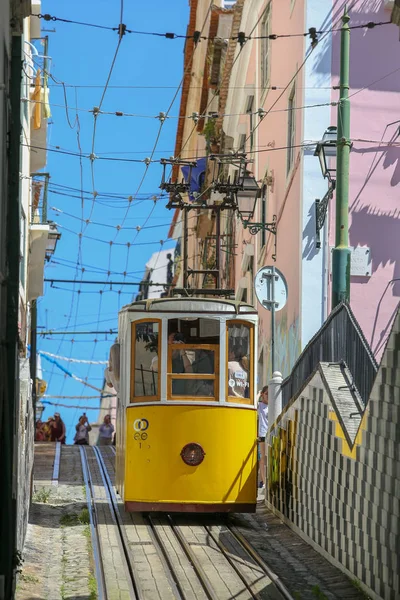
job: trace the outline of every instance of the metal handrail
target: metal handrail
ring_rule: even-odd
[[[290,400],[297,396],[306,382],[321,362],[338,363],[345,361],[353,377],[354,384],[366,406],[378,369],[378,365],[358,323],[348,304],[343,302],[334,309],[320,329],[307,345],[296,362],[290,374],[282,383],[282,407],[286,406]]]

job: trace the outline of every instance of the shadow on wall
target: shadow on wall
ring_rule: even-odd
[[[304,250],[303,248],[302,258],[310,261],[322,250],[316,249],[316,222],[315,201],[311,206],[308,215],[309,219],[303,231],[303,241],[306,240]],[[321,230],[320,235],[323,236],[323,230]]]
[[[387,146],[388,142],[382,142],[381,146],[377,146],[365,148],[359,147],[361,148],[353,147],[352,149],[352,153],[359,154],[369,154],[374,153],[375,155],[365,182],[367,183],[376,169],[383,159],[382,166],[384,170],[394,166],[393,172],[390,181],[390,185],[393,187],[397,186],[400,182],[400,145],[396,146]],[[400,143],[400,138],[397,131],[389,142]],[[379,157],[377,156],[381,153]]]
[[[390,32],[389,37],[393,36],[393,43],[398,40],[398,31],[394,25],[384,25],[371,30],[367,29],[351,30],[351,62],[358,67],[350,69],[350,88],[362,89],[369,83],[391,70],[388,61],[388,32]],[[315,73],[324,78],[328,72],[335,76],[339,76],[339,46],[341,19],[346,3],[350,17],[350,26],[356,26],[373,21],[377,22],[390,20],[390,12],[382,9],[383,4],[382,0],[365,0],[361,2],[357,0],[350,1],[346,0],[335,1],[335,6],[329,14],[331,18],[326,18],[320,28],[325,30],[331,27],[338,30],[332,35],[338,37],[335,41],[334,57],[331,62],[331,38],[328,34],[324,40],[324,33],[320,37],[319,50],[315,64]],[[399,86],[393,82],[393,78],[388,77],[376,82],[372,85],[367,85],[367,89],[372,88],[376,91],[395,91]],[[392,69],[396,66],[392,62]]]
[[[394,264],[393,279],[400,278],[399,234],[400,228],[400,208],[389,212],[384,212],[378,209],[367,207],[352,212],[352,222],[350,228],[350,242],[352,246],[363,245],[370,246],[372,261],[372,273],[375,273],[380,266],[384,267],[388,264]],[[400,297],[400,281],[393,283],[392,292],[394,296]]]

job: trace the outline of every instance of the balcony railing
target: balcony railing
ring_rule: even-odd
[[[47,224],[48,222],[47,212],[48,204],[48,184],[50,176],[49,173],[35,173],[31,175],[32,179],[32,192],[31,215],[31,224]]]

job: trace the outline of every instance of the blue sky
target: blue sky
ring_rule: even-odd
[[[53,259],[45,268],[45,278],[76,279],[76,284],[46,284],[45,294],[38,302],[38,325],[43,328],[61,331],[91,331],[116,329],[118,309],[131,301],[138,287],[117,287],[110,291],[110,285],[83,285],[81,279],[117,281],[132,281],[141,281],[145,263],[153,253],[161,249],[160,240],[166,240],[172,213],[165,208],[166,201],[154,202],[150,197],[160,194],[161,167],[157,164],[151,164],[137,198],[129,203],[128,196],[134,196],[145,169],[145,164],[95,159],[94,164],[94,187],[89,159],[49,151],[46,170],[51,174],[48,218],[57,222],[62,235]],[[42,29],[56,29],[56,33],[48,33],[52,76],[74,87],[66,87],[70,127],[67,120],[62,86],[52,83],[50,97],[52,115],[48,138],[49,149],[79,152],[79,142],[84,155],[91,154],[94,122],[93,114],[75,108],[90,110],[99,105],[119,37],[115,32],[57,22],[42,22]],[[170,40],[154,36],[125,34],[102,106],[102,111],[131,113],[151,116],[167,110],[182,77],[184,40]],[[118,117],[113,115],[100,115],[96,121],[95,156],[108,156],[121,159],[143,159],[150,156],[159,127],[157,118]],[[187,0],[162,1],[154,0],[150,3],[124,2],[123,21],[129,29],[144,31],[186,33],[189,9]],[[77,398],[47,398],[52,402],[69,406],[46,406],[43,419],[59,410],[67,426],[67,442],[72,443],[74,426],[84,409],[71,407],[98,406],[98,400],[81,398],[96,395],[95,391],[65,375],[54,365],[42,359],[43,375],[48,384],[47,394],[54,396],[73,396]],[[50,339],[38,337],[38,350],[72,358],[99,361],[106,360],[114,336],[94,335],[55,335]],[[44,1],[41,12],[63,18],[115,27],[119,24],[120,2],[105,0],[72,1],[65,5]],[[104,366],[61,362],[63,367],[94,386],[102,387]],[[154,158],[173,156],[177,119],[170,118],[164,124]],[[176,116],[179,110],[180,93],[169,114]],[[85,410],[91,421],[96,419],[97,410]],[[86,192],[82,214],[80,188]],[[171,249],[175,242],[169,241],[162,247]],[[79,141],[77,134],[76,113],[79,117]],[[92,203],[93,189],[99,194]],[[148,226],[138,233],[135,227]],[[121,230],[116,229],[126,218]]]

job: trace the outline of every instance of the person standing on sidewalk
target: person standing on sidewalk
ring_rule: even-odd
[[[89,432],[92,429],[88,422],[86,414],[83,414],[80,418],[78,423],[76,426],[76,433],[74,439],[74,443],[78,445],[89,445]]]
[[[105,415],[103,423],[99,428],[99,434],[97,442],[97,446],[108,445],[112,445],[112,438],[114,430],[114,426],[111,422],[111,418],[110,415]]]
[[[65,445],[66,437],[66,430],[65,425],[61,418],[59,413],[54,413],[54,420],[51,424],[51,429],[50,438],[51,442],[56,442],[58,441]]]
[[[260,393],[257,411],[258,415],[258,437],[260,457],[259,469],[260,473],[260,487],[265,489],[266,477],[265,446],[265,441],[268,429],[268,386],[264,386]]]

